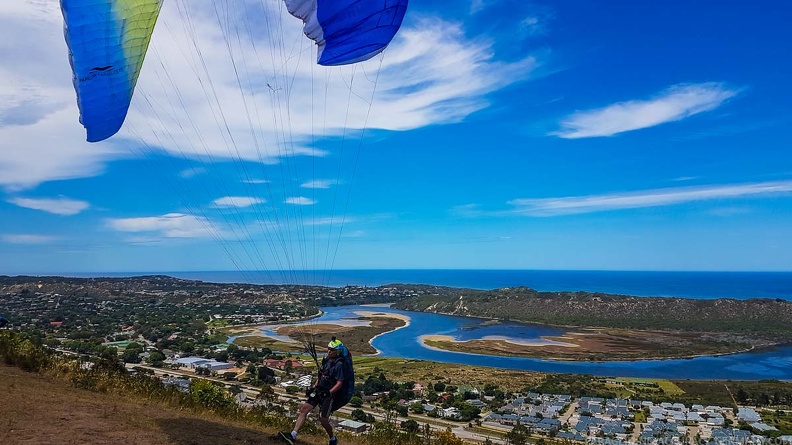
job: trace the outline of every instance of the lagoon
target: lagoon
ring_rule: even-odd
[[[399,310],[384,306],[359,306],[323,307],[324,315],[308,323],[337,322],[346,318],[358,318],[356,311],[373,311],[406,315],[411,323],[406,327],[376,337],[371,343],[383,356],[509,369],[558,373],[578,373],[606,376],[653,378],[758,380],[767,379],[792,380],[792,346],[784,346],[761,351],[712,357],[701,357],[685,359],[647,360],[602,362],[571,362],[474,354],[444,351],[425,347],[419,340],[424,335],[448,335],[457,340],[468,340],[491,336],[498,336],[523,341],[542,341],[542,336],[562,334],[563,329],[541,325],[508,322],[493,324],[484,319]]]

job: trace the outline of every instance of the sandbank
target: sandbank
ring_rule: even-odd
[[[389,313],[385,312],[363,311],[355,311],[354,313],[361,316],[366,317],[375,317],[394,318],[399,319],[405,322],[405,325],[398,329],[409,326],[411,318],[403,314]]]
[[[510,337],[492,335],[483,337],[479,339],[463,340],[457,340],[448,335],[424,335],[419,338],[423,346],[430,349],[434,349],[443,350],[426,345],[426,341],[443,342],[448,342],[458,344],[464,344],[470,341],[483,341],[500,342],[516,346],[537,347],[543,347],[550,346],[575,348],[580,346],[576,344],[544,339],[526,340],[517,339]]]
[[[372,317],[395,318],[401,320],[406,324],[391,331],[384,332],[373,337],[369,340],[369,344],[377,351],[373,354],[366,354],[374,356],[381,354],[380,350],[373,346],[373,341],[378,337],[385,334],[401,329],[405,328],[410,325],[410,317],[402,314],[388,313],[384,312],[364,311],[355,311],[355,314],[365,317],[374,318]]]

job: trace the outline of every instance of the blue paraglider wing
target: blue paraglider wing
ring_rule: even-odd
[[[293,15],[304,21],[304,33],[318,44],[318,64],[329,66],[349,64],[367,60],[383,51],[391,41],[401,25],[407,8],[408,0],[284,0],[288,10]]]
[[[61,8],[64,19],[64,32],[69,49],[69,55],[73,73],[73,81],[80,111],[80,121],[86,129],[88,142],[101,141],[115,134],[124,122],[138,77],[163,0],[61,0]]]

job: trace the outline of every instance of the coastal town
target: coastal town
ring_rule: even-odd
[[[513,373],[496,381],[494,368],[474,371],[483,376],[475,382],[466,377],[475,368],[457,365],[461,373],[454,377],[424,361],[371,356],[373,337],[410,325],[410,316],[378,310],[355,310],[344,318],[317,324],[320,305],[371,304],[466,293],[466,290],[399,285],[377,287],[353,286],[335,288],[206,283],[156,276],[122,279],[83,279],[48,277],[0,278],[0,295],[9,324],[3,330],[31,333],[50,351],[90,362],[106,359],[123,362],[129,373],[153,375],[164,384],[189,393],[194,382],[208,380],[219,384],[240,408],[252,409],[266,404],[266,409],[292,417],[304,391],[310,385],[316,367],[303,354],[299,337],[309,331],[299,323],[307,324],[322,336],[339,332],[361,353],[356,356],[357,394],[334,418],[340,427],[358,435],[376,428],[378,422],[389,421],[403,428],[449,429],[462,440],[520,445],[550,441],[601,443],[609,445],[650,444],[792,444],[792,402],[789,384],[780,381],[721,383],[717,397],[706,384],[579,375],[568,392],[536,387],[536,375]],[[675,385],[699,387],[694,398]],[[408,378],[403,375],[408,364],[419,371]],[[482,326],[500,322],[489,319]],[[761,389],[741,388],[750,384]]]
[[[410,419],[436,427],[451,427],[454,433],[471,440],[516,443],[529,438],[615,445],[686,444],[737,445],[756,444],[792,444],[792,434],[779,434],[778,419],[792,419],[792,410],[733,405],[727,406],[662,402],[627,398],[577,397],[570,394],[543,394],[535,392],[493,395],[498,392],[491,386],[485,390],[467,385],[453,386],[412,383],[412,398],[397,398],[392,406],[397,423]],[[265,360],[265,364],[276,371],[275,387],[285,411],[289,402],[312,383],[311,367],[298,358]],[[167,362],[172,368],[182,370],[181,379],[165,372],[162,376],[166,384],[179,386],[187,392],[189,385],[189,375],[203,369],[209,375],[230,377],[240,371],[231,364],[198,357],[171,358]],[[353,406],[369,415],[369,420],[381,419],[385,402],[394,398],[390,392],[373,392],[362,396]],[[340,428],[355,433],[364,433],[372,427],[371,422],[361,421],[367,416],[354,415],[351,410],[344,410],[333,419]],[[262,399],[237,390],[236,402],[244,406],[255,406]],[[607,385],[652,385],[656,383],[615,379],[602,379]],[[474,419],[464,417],[458,403],[449,405],[448,400],[457,400],[475,409]]]

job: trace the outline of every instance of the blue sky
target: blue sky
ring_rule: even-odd
[[[208,2],[166,1],[124,130],[106,142],[87,144],[78,117],[57,0],[20,0],[0,6],[0,274],[267,269],[468,268],[634,270],[792,270],[792,61],[792,38],[785,20],[790,12],[737,2],[634,2],[412,1],[401,31],[383,55],[356,67],[326,70],[309,63],[316,53],[301,33],[301,22],[259,2],[239,2],[220,12]],[[196,25],[194,35],[184,29],[186,18]]]

